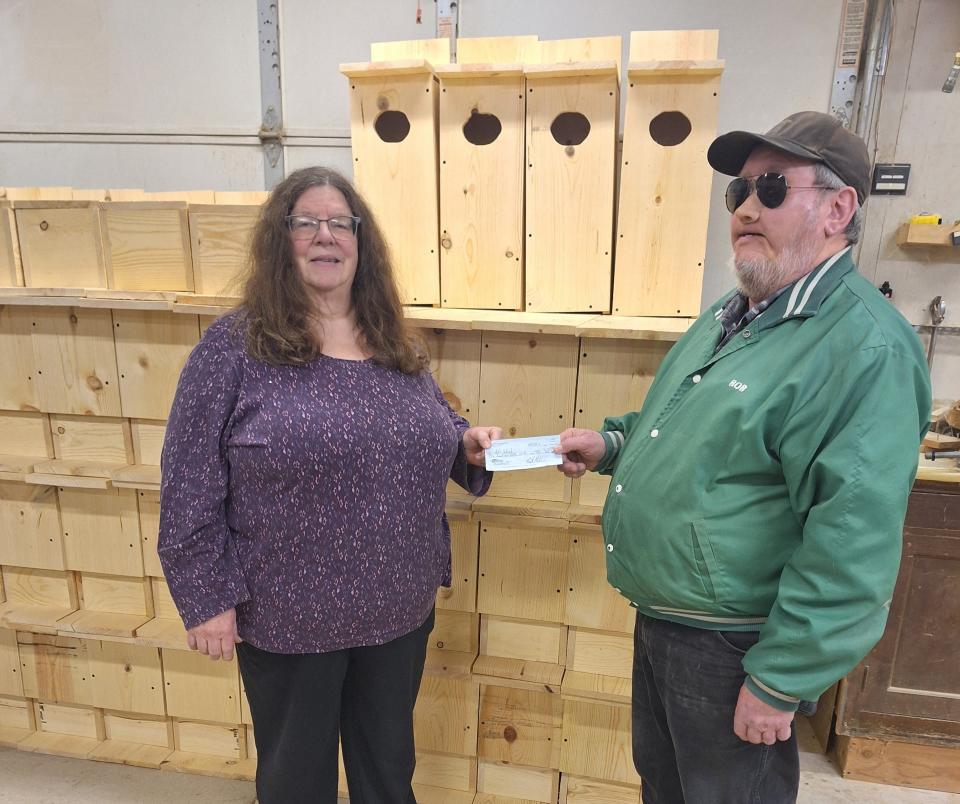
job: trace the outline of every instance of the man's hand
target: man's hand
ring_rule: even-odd
[[[781,711],[767,704],[756,696],[744,684],[740,691],[734,718],[734,731],[740,739],[751,743],[772,745],[779,741],[790,739],[791,726],[796,713]]]
[[[493,440],[499,440],[502,436],[502,429],[498,427],[477,426],[470,428],[464,432],[462,439],[466,461],[470,464],[481,467],[485,467],[485,450],[491,446]]]
[[[563,461],[557,468],[568,477],[580,477],[588,470],[593,470],[604,456],[606,447],[603,437],[599,432],[593,430],[578,428],[569,428],[560,433],[560,446],[554,450],[562,455]]]
[[[188,644],[191,649],[208,656],[215,661],[222,658],[226,661],[231,661],[234,654],[234,646],[242,641],[238,635],[236,624],[236,614],[235,609],[231,608],[188,630]]]

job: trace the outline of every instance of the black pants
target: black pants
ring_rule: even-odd
[[[259,804],[336,804],[338,780],[338,737],[342,745],[351,804],[416,804],[411,785],[415,763],[413,711],[423,672],[428,637],[434,623],[433,611],[422,626],[415,631],[381,646],[361,647],[320,654],[274,654],[243,643],[237,646],[238,658],[253,721],[258,758],[256,785]]]
[[[759,634],[693,628],[638,615],[634,643],[632,742],[635,766],[642,778],[642,801],[647,804],[791,804],[796,801],[799,784],[799,760],[795,728],[789,740],[769,746],[741,741],[732,730],[738,694],[746,676],[741,663],[744,654],[758,639]]]

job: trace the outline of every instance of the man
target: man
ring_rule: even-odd
[[[613,476],[603,516],[609,582],[637,608],[633,681],[633,750],[646,804],[795,801],[800,776],[793,714],[853,668],[882,635],[898,570],[906,505],[931,407],[929,375],[918,337],[890,303],[856,271],[851,257],[869,184],[870,162],[863,141],[825,113],[794,113],[764,135],[735,131],[715,139],[707,154],[713,168],[733,177],[726,194],[737,288],[706,311],[666,355],[641,411],[605,420],[602,432],[571,428],[561,434],[562,472],[573,477],[591,469]]]

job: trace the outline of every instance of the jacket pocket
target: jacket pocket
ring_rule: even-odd
[[[695,520],[691,526],[691,547],[700,582],[708,599],[714,602],[722,602],[723,595],[722,582],[722,574],[713,549],[705,523],[701,520]]]

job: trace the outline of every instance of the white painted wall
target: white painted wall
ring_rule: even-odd
[[[960,248],[899,246],[896,241],[897,229],[913,215],[922,212],[940,213],[946,224],[960,219],[960,85],[950,94],[940,91],[960,44],[960,4],[955,0],[898,0],[890,59],[877,124],[876,162],[907,162],[912,165],[907,196],[874,196],[869,200],[860,259],[861,271],[878,285],[887,280],[894,288],[893,302],[912,324],[930,324],[929,304],[936,295],[944,296],[948,306],[944,326],[960,327]],[[952,401],[960,398],[960,335],[939,336],[932,371],[934,397]],[[927,344],[930,336],[925,332],[921,337]]]

